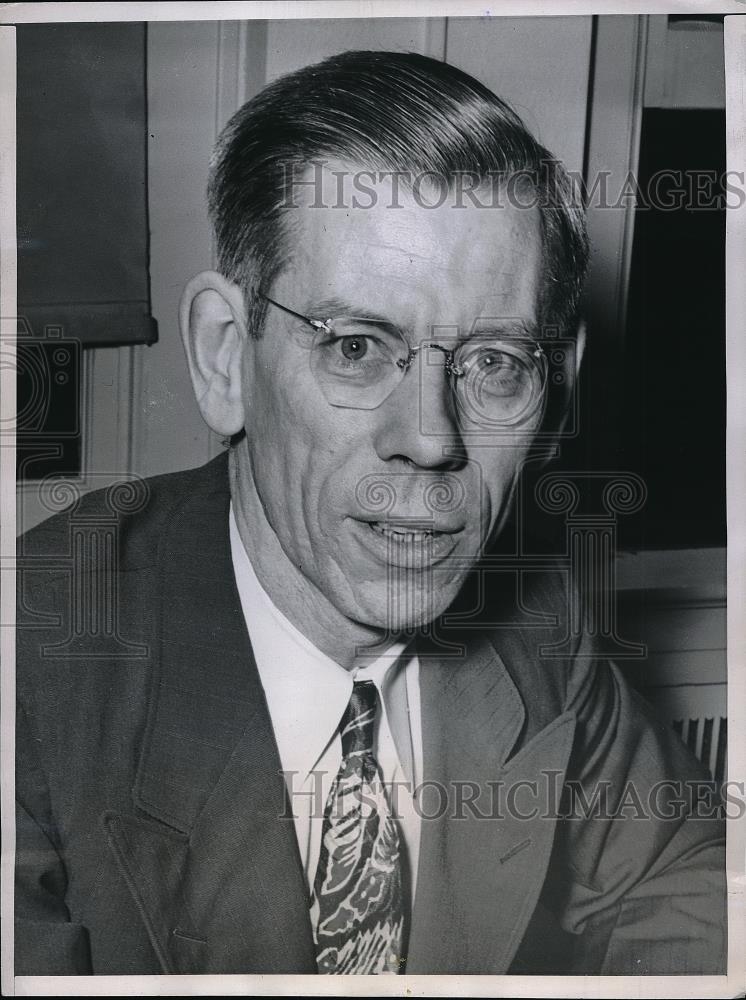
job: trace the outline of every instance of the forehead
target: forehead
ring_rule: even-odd
[[[443,191],[427,180],[411,186],[354,165],[331,163],[315,173],[315,185],[305,187],[290,212],[288,284],[300,290],[307,303],[316,298],[346,298],[354,290],[356,302],[363,296],[368,307],[379,310],[384,306],[410,312],[413,320],[426,309],[430,321],[467,322],[484,315],[517,316],[535,320],[541,271],[541,235],[538,209],[524,208],[498,197],[456,198],[454,191]]]

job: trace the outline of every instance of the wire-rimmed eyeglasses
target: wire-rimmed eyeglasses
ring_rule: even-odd
[[[473,335],[452,349],[434,341],[425,341],[413,348],[398,328],[379,319],[345,316],[318,319],[301,314],[261,292],[260,297],[277,308],[307,325],[313,332],[310,354],[311,371],[330,405],[356,409],[374,409],[381,405],[403,380],[421,351],[435,351],[444,356],[444,370],[450,380],[460,411],[475,423],[504,426],[526,422],[543,405],[547,380],[547,362],[543,348],[536,340]]]

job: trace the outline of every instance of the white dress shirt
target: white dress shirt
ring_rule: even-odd
[[[397,642],[376,658],[368,657],[347,670],[316,648],[275,606],[259,582],[241,540],[232,507],[230,513],[230,544],[237,586],[288,789],[300,853],[308,884],[312,890],[318,862],[325,803],[342,759],[339,724],[350,699],[354,680],[372,680],[378,690],[379,700],[374,750],[399,828],[413,903],[419,851],[420,817],[414,804],[414,792],[422,778],[422,750],[418,657],[405,651],[405,643]]]

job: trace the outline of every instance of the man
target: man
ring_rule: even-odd
[[[518,603],[515,582],[491,570],[486,554],[506,521],[518,477],[535,444],[559,433],[583,348],[578,302],[587,255],[582,219],[564,172],[501,101],[457,69],[413,54],[346,53],[274,83],[235,115],[218,142],[208,189],[220,267],[194,277],[183,297],[181,323],[195,394],[208,425],[232,442],[228,452],[201,469],[148,481],[137,496],[91,495],[24,539],[19,657],[17,973],[285,972],[428,973],[582,972],[608,974],[724,971],[724,865],[720,822],[680,802],[680,780],[704,774],[583,635],[564,659],[544,655],[567,632],[568,596],[560,573],[524,573]],[[112,592],[103,627],[81,628],[83,596]],[[565,808],[569,788],[604,806],[586,816]],[[116,513],[116,546],[90,543],[111,511]],[[573,347],[552,370],[550,335],[558,332]],[[639,803],[660,803],[630,816],[624,807],[631,790]]]

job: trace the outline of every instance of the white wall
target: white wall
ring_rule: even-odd
[[[514,107],[534,135],[571,170],[581,171],[583,162],[592,23],[591,16],[561,17],[457,18],[448,20],[446,55],[448,61],[479,79]]]
[[[219,25],[214,22],[161,22],[148,25],[148,189],[151,238],[150,264],[152,309],[159,326],[159,340],[154,346],[138,348],[133,419],[133,465],[138,474],[149,475],[200,465],[213,454],[216,444],[201,417],[193,397],[178,329],[178,304],[183,287],[192,275],[213,265],[213,251],[205,203],[205,190],[209,156],[218,131],[218,69],[220,53]]]

